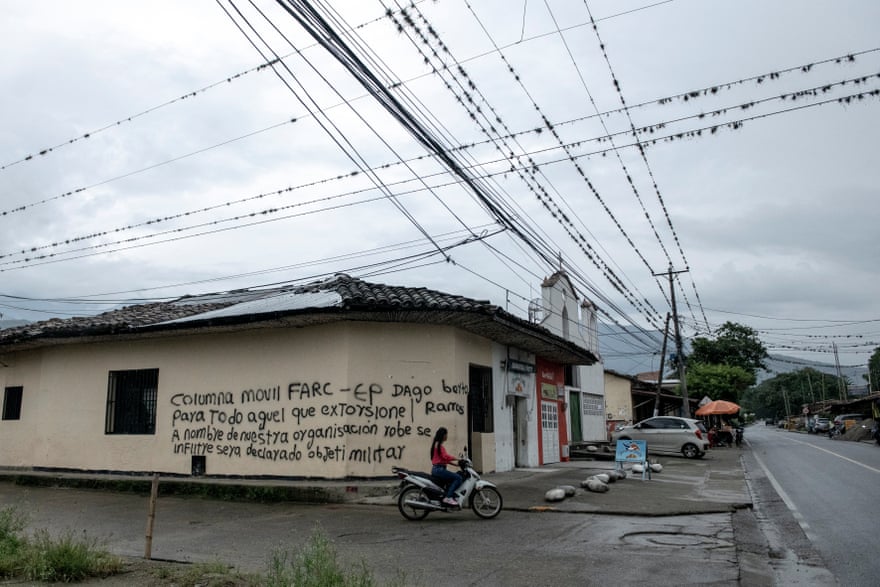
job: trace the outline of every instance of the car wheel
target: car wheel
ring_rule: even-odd
[[[698,447],[692,443],[688,443],[683,446],[681,451],[684,457],[691,459],[699,457],[701,454]]]

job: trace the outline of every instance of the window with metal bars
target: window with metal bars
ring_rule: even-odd
[[[469,380],[468,401],[470,424],[470,428],[473,432],[490,433],[494,432],[494,422],[492,380],[492,368],[475,365],[470,365],[469,372]]]
[[[4,395],[2,416],[2,420],[19,420],[20,418],[23,391],[23,387],[19,386],[12,387],[6,387]]]
[[[105,434],[155,434],[158,381],[158,369],[142,369],[138,370],[110,371],[109,376],[105,430]]]

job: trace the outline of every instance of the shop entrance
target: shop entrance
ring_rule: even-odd
[[[546,464],[560,462],[558,407],[557,402],[541,401],[542,443],[542,463]]]

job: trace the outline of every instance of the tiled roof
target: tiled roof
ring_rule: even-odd
[[[0,345],[30,339],[46,337],[73,337],[91,335],[120,333],[135,328],[163,321],[201,313],[228,305],[215,303],[210,304],[182,305],[175,302],[159,302],[129,306],[92,316],[76,317],[65,319],[53,318],[49,320],[31,323],[21,326],[0,330]]]
[[[111,336],[183,328],[193,329],[211,326],[250,323],[282,317],[291,320],[304,316],[317,314],[329,319],[365,319],[369,316],[388,321],[419,322],[454,325],[506,344],[514,344],[537,353],[543,348],[545,357],[558,353],[557,359],[568,358],[567,362],[592,363],[590,352],[547,332],[544,328],[516,317],[490,303],[428,289],[386,285],[368,282],[339,273],[332,278],[304,285],[262,290],[243,290],[184,297],[173,301],[134,305],[92,316],[42,321],[0,331],[0,350],[40,346],[65,339]],[[573,361],[576,355],[589,360]]]

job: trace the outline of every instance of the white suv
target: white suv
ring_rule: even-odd
[[[623,440],[644,440],[647,444],[647,452],[652,453],[680,454],[687,458],[702,458],[709,448],[708,434],[702,422],[698,420],[672,416],[659,416],[646,419],[634,425],[621,427],[612,434],[612,441]]]

